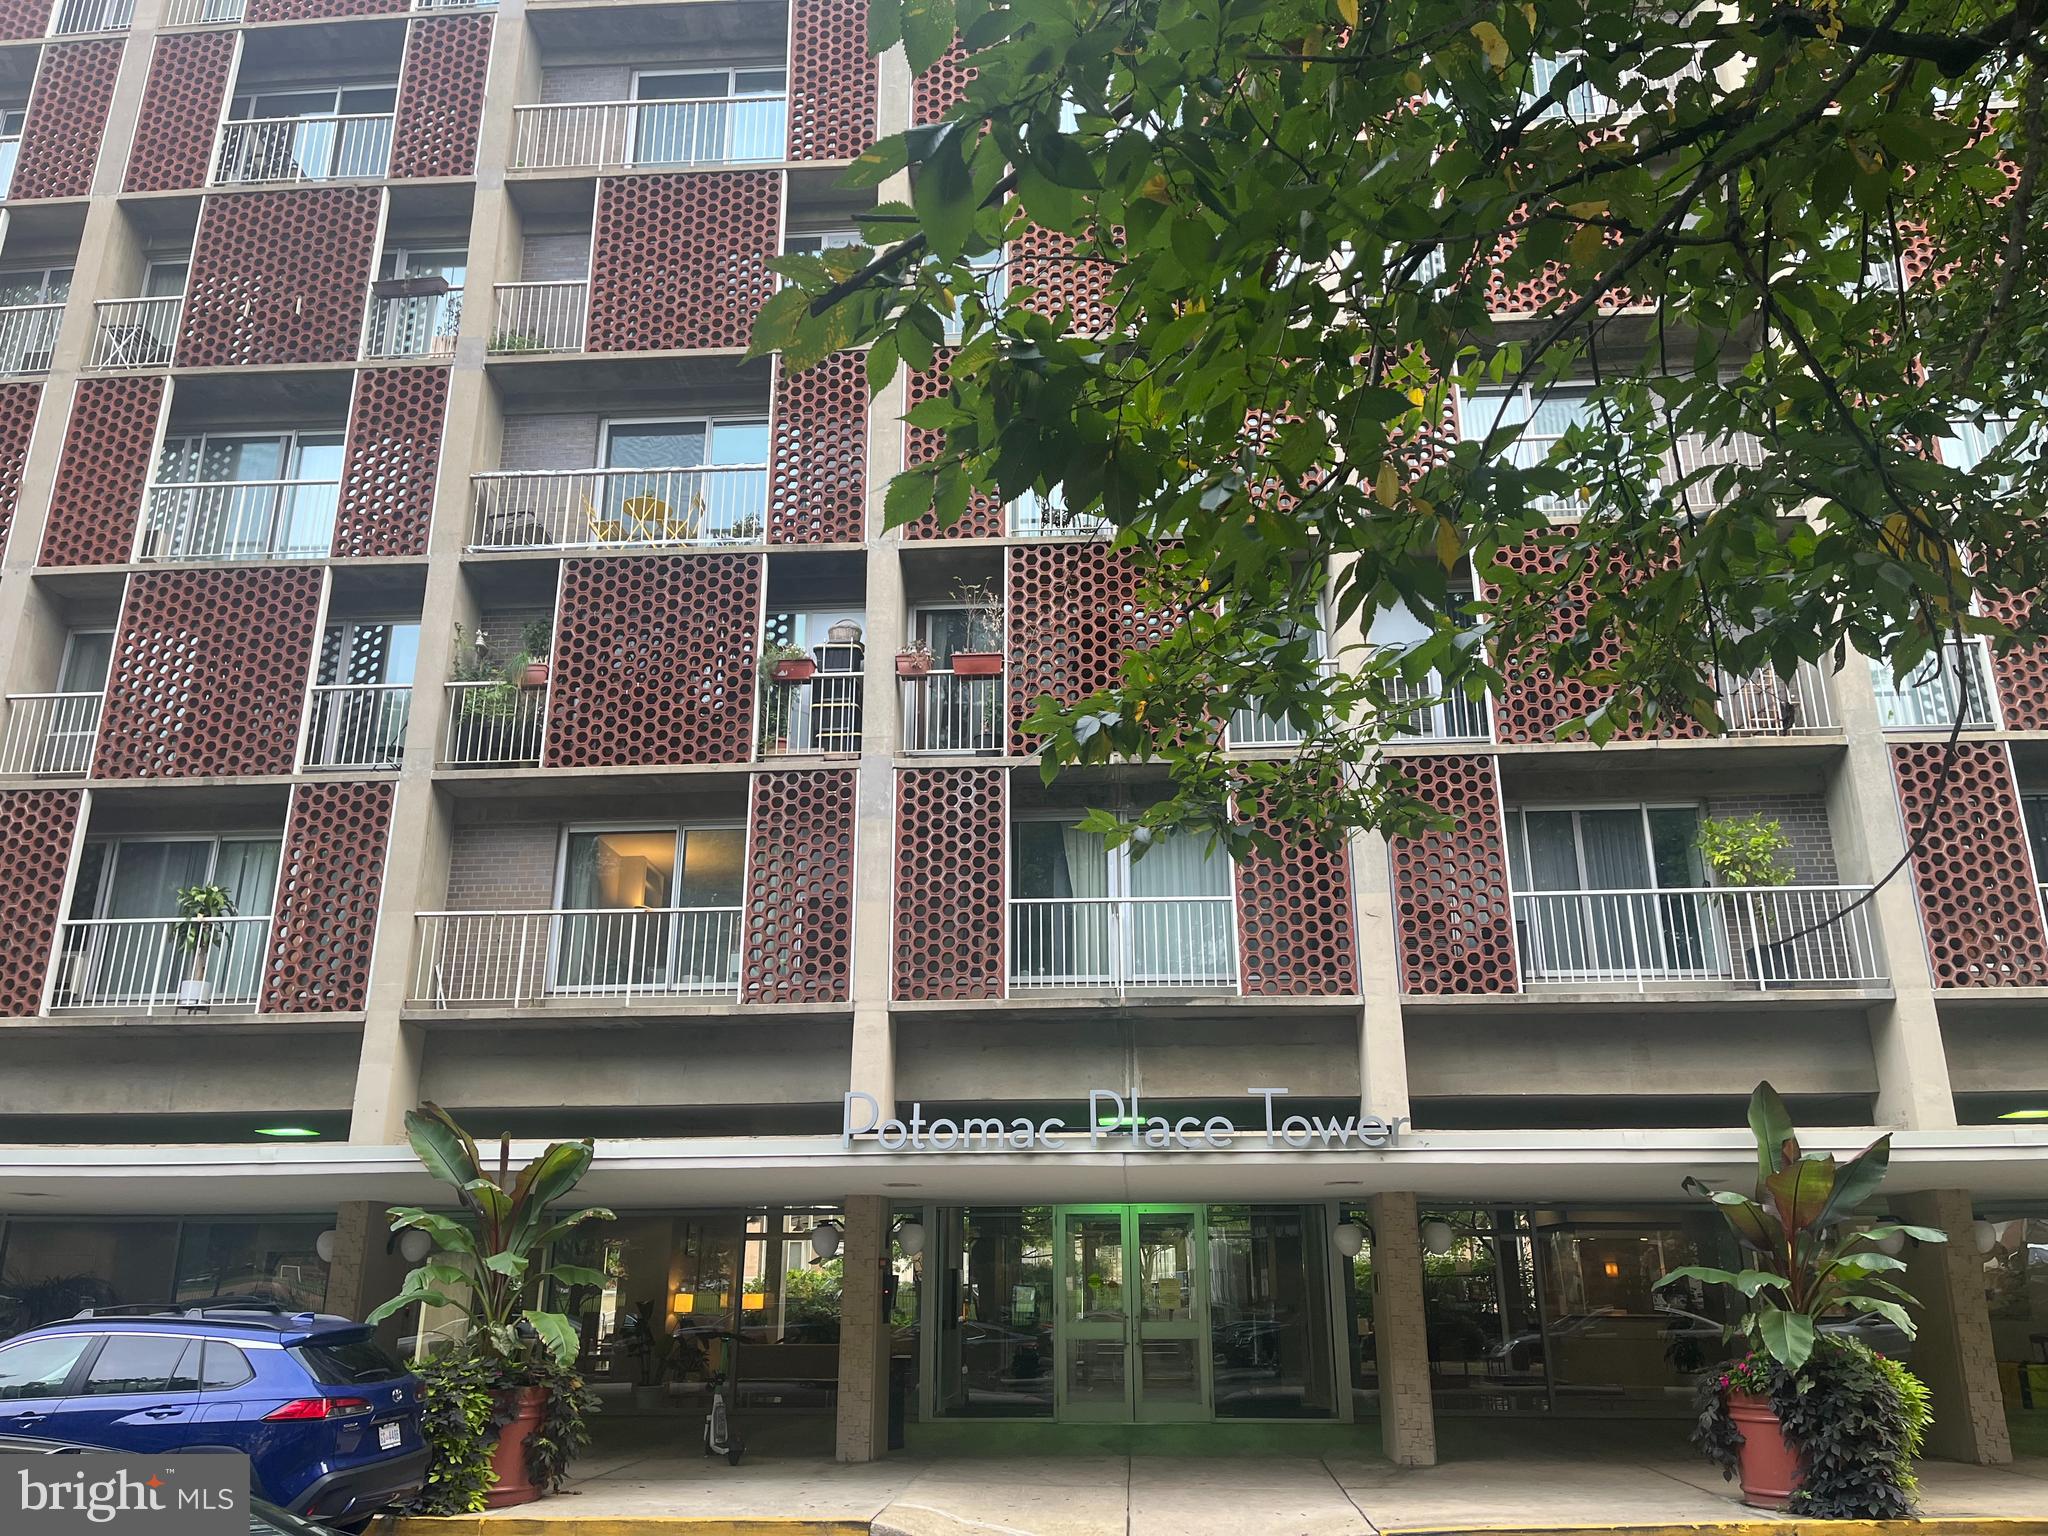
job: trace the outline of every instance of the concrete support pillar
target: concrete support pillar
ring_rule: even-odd
[[[1437,1456],[1428,1356],[1419,1216],[1416,1196],[1404,1192],[1373,1195],[1368,1203],[1373,1231],[1373,1326],[1378,1375],[1383,1453],[1399,1466],[1433,1466]]]
[[[1982,1261],[1974,1241],[1972,1200],[1967,1191],[1941,1190],[1895,1196],[1891,1205],[1900,1219],[1947,1232],[1948,1243],[1909,1244],[1904,1284],[1920,1301],[1915,1313],[1919,1326],[1910,1365],[1931,1391],[1933,1417],[1927,1451],[1946,1459],[1978,1464],[2002,1464],[2013,1459],[1989,1320]]]
[[[391,1243],[387,1207],[379,1202],[345,1202],[337,1210],[334,1221],[335,1243],[324,1307],[329,1313],[359,1319],[398,1291],[408,1266]],[[393,1320],[388,1331],[395,1336],[401,1320]]]
[[[1359,1018],[1360,1113],[1392,1122],[1410,1114],[1399,962],[1390,862],[1385,838],[1376,832],[1353,839],[1352,860],[1357,897],[1356,924],[1362,1002]]]
[[[891,1335],[884,1307],[890,1259],[889,1201],[881,1196],[852,1196],[845,1202],[836,1440],[836,1459],[843,1462],[868,1462],[886,1453]]]

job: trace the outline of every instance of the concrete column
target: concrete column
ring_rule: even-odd
[[[330,1313],[357,1319],[397,1292],[409,1267],[391,1244],[387,1207],[381,1203],[355,1201],[341,1204],[334,1217],[335,1246],[324,1307]],[[391,1333],[396,1334],[398,1324],[394,1321]]]
[[[1428,1357],[1419,1217],[1416,1196],[1404,1192],[1373,1195],[1368,1202],[1372,1226],[1373,1322],[1379,1386],[1383,1454],[1398,1466],[1433,1466],[1437,1457]]]
[[[1359,1059],[1362,1114],[1391,1122],[1410,1113],[1399,961],[1390,861],[1385,838],[1376,832],[1358,835],[1352,842],[1353,878],[1356,891],[1356,924],[1362,1002],[1359,1015]]]
[[[845,1202],[836,1441],[836,1459],[845,1463],[876,1460],[886,1452],[891,1335],[884,1307],[890,1256],[889,1202],[881,1196],[852,1196]]]
[[[2013,1459],[1989,1320],[1981,1257],[1974,1241],[1972,1199],[1967,1191],[1937,1190],[1892,1197],[1893,1210],[1902,1220],[1947,1232],[1946,1244],[1909,1244],[1904,1284],[1918,1299],[1919,1332],[1912,1350],[1911,1367],[1931,1391],[1933,1418],[1926,1449],[1945,1459],[1980,1464],[2003,1464]]]

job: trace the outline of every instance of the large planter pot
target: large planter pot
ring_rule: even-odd
[[[1802,1481],[1798,1453],[1787,1441],[1769,1398],[1730,1390],[1727,1400],[1728,1412],[1743,1440],[1738,1452],[1740,1481],[1744,1502],[1758,1508],[1782,1509]]]
[[[546,1387],[522,1387],[500,1394],[499,1412],[510,1412],[510,1419],[502,1427],[491,1455],[494,1485],[486,1497],[487,1507],[497,1509],[536,1501],[543,1492],[529,1478],[526,1456],[526,1444],[543,1422],[548,1396]]]
[[[789,684],[808,682],[816,675],[815,659],[779,659],[773,663],[772,674],[773,682]]]
[[[960,651],[954,653],[951,663],[955,675],[963,677],[998,677],[1003,671],[1003,654],[998,652],[980,653]]]
[[[898,653],[896,660],[896,669],[898,677],[911,679],[922,678],[929,674],[933,665],[933,657],[928,653],[906,653]]]
[[[536,689],[546,687],[549,679],[549,664],[547,660],[529,661],[523,666],[520,681],[523,688]]]

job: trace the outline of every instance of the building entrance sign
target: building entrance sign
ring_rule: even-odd
[[[1170,1117],[1144,1114],[1139,1094],[1098,1088],[1088,1091],[1085,1122],[1072,1126],[1063,1117],[975,1116],[924,1118],[921,1104],[915,1102],[907,1119],[884,1115],[878,1099],[864,1092],[849,1091],[843,1099],[842,1146],[850,1151],[857,1145],[887,1152],[1145,1152],[1188,1153],[1228,1150],[1242,1138],[1262,1137],[1265,1148],[1300,1151],[1389,1150],[1397,1148],[1409,1118],[1351,1115],[1286,1114],[1281,1101],[1290,1091],[1280,1087],[1250,1087],[1245,1095],[1261,1102],[1262,1123],[1243,1125],[1226,1115]]]

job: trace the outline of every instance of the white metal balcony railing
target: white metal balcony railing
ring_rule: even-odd
[[[922,677],[899,679],[904,753],[922,754],[1004,755],[1007,750],[1008,725],[1006,705],[1007,694],[1004,676],[961,676],[948,669],[934,669]]]
[[[734,906],[678,908],[432,912],[418,914],[418,957],[410,1000],[427,1006],[524,1005],[562,997],[622,999],[737,996],[741,969],[741,908]]]
[[[172,917],[114,918],[67,921],[61,924],[51,1002],[52,1011],[161,1011],[182,1008],[252,1007],[258,996],[265,967],[270,919],[267,915],[188,920]]]
[[[64,305],[59,303],[0,306],[0,373],[13,374],[43,373],[50,369]]]
[[[861,747],[863,675],[852,671],[818,671],[808,683],[770,684],[763,698],[759,715],[758,757],[857,754]]]
[[[1789,681],[1768,670],[1741,677],[1723,670],[1717,671],[1720,710],[1726,734],[1733,736],[1799,735],[1822,733],[1836,730],[1826,678],[1815,665],[1801,662]]]
[[[405,736],[410,717],[411,685],[401,684],[314,685],[301,766],[308,768],[396,768],[402,761]]]
[[[782,161],[786,156],[787,99],[779,96],[632,102],[598,102],[515,106],[513,170],[636,168]]]
[[[1133,991],[1185,989],[1235,991],[1238,983],[1234,904],[1230,896],[1209,897],[1011,898],[1009,902],[1009,988],[1012,993],[1058,989]]]
[[[320,559],[330,554],[339,490],[338,481],[280,480],[274,481],[194,482],[157,484],[148,489],[137,554],[138,561]]]
[[[367,306],[362,355],[366,359],[451,355],[454,351],[460,326],[463,289],[455,288],[436,294],[379,296],[373,288]]]
[[[1877,985],[1888,979],[1868,904],[1854,905],[1870,888],[1841,886],[1768,887],[1519,892],[1512,896],[1525,990],[1545,986],[1625,986],[1642,990],[1653,984],[1723,985],[1743,989]]]
[[[126,30],[131,24],[135,0],[60,0],[50,26],[50,35],[62,36],[84,33]]]
[[[103,699],[101,692],[75,692],[8,695],[5,741],[0,746],[0,772],[19,775],[78,777],[87,774],[95,746]]]
[[[472,476],[475,506],[470,548],[474,550],[579,549],[626,545],[694,546],[762,543],[769,474],[765,465],[720,465],[698,467],[490,472]]]
[[[1392,740],[1399,741],[1487,741],[1493,738],[1493,716],[1490,695],[1475,700],[1458,691],[1446,692],[1442,679],[1433,671],[1416,681],[1397,680],[1392,692],[1405,702],[1413,700],[1416,709],[1402,720]]]
[[[182,296],[95,301],[95,334],[89,364],[93,368],[161,367],[170,364],[178,338],[182,306]]]
[[[493,287],[494,308],[488,350],[494,353],[548,353],[581,351],[584,346],[588,282],[568,281],[501,283]]]
[[[1030,492],[1009,504],[1009,524],[1012,537],[1051,537],[1106,538],[1114,534],[1114,525],[1096,514],[1069,510],[1057,496],[1045,497]]]
[[[442,762],[452,766],[533,766],[540,761],[546,711],[547,688],[526,688],[509,681],[473,681],[447,683],[447,722]]]
[[[164,26],[213,25],[228,25],[241,23],[244,15],[246,0],[169,0],[165,13]]]
[[[1960,711],[1964,728],[1991,729],[1997,722],[1988,651],[1981,637],[1947,642],[1905,677],[1897,676],[1886,663],[1871,661],[1871,674],[1880,725],[1887,730],[1947,730],[1953,727]]]
[[[383,177],[388,167],[394,115],[386,113],[230,121],[221,126],[213,180],[216,185],[311,182]]]

